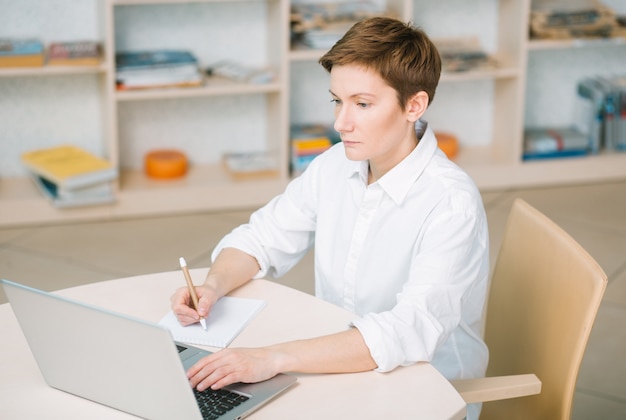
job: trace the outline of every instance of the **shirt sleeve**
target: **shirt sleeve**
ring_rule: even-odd
[[[313,177],[307,169],[302,175],[289,183],[284,193],[272,199],[269,203],[252,214],[249,222],[236,228],[222,239],[213,251],[212,256],[212,262],[223,248],[236,248],[254,257],[261,268],[254,278],[260,278],[268,276],[278,277],[282,275],[295,265],[307,252],[313,243],[315,224],[315,195]]]
[[[370,313],[354,321],[353,325],[361,332],[379,371],[389,371],[400,365],[406,365],[421,361],[432,361],[436,351],[461,323],[464,311],[473,311],[479,319],[484,301],[482,297],[474,302],[467,302],[467,297],[484,296],[484,293],[473,293],[473,289],[485,287],[488,270],[488,238],[486,220],[480,206],[471,201],[454,199],[447,203],[440,203],[424,226],[423,233],[415,247],[410,268],[409,278],[398,295],[396,305],[389,311],[378,313]]]

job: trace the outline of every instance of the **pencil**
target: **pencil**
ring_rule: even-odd
[[[191,298],[193,304],[193,308],[198,312],[198,299],[195,288],[192,281],[185,259],[182,257],[180,257],[179,262],[187,283],[188,288]],[[200,318],[200,323],[204,330],[207,330],[206,321],[204,318]]]

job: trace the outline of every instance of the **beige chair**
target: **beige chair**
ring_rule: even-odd
[[[490,358],[486,378],[452,381],[467,403],[484,402],[480,419],[546,419],[553,420],[570,418],[576,380],[589,335],[607,283],[607,277],[595,260],[573,239],[551,220],[521,199],[517,199],[513,204],[491,282],[485,324],[485,339],[490,350]]]

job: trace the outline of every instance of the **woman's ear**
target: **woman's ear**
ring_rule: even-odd
[[[420,119],[428,107],[429,99],[428,94],[424,91],[419,91],[410,98],[407,103],[406,109],[406,113],[408,121],[415,122]]]

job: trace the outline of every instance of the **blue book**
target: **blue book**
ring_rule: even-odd
[[[585,149],[576,149],[572,150],[562,150],[550,152],[528,152],[523,154],[523,160],[527,161],[528,160],[554,159],[559,158],[580,157],[588,155],[589,151]]]
[[[153,69],[167,67],[192,65],[197,66],[198,62],[196,57],[188,51],[182,50],[155,50],[147,51],[136,51],[120,52],[116,54],[116,69],[118,72],[123,71],[127,71]]]
[[[32,55],[43,54],[43,50],[44,48],[42,42],[36,39],[0,38],[0,56]]]
[[[70,193],[66,193],[56,184],[40,176],[33,174],[32,179],[37,187],[52,203],[55,207],[60,208],[78,207],[114,203],[116,200],[111,184],[105,184],[99,185],[93,188],[87,188],[82,190],[78,190]]]

